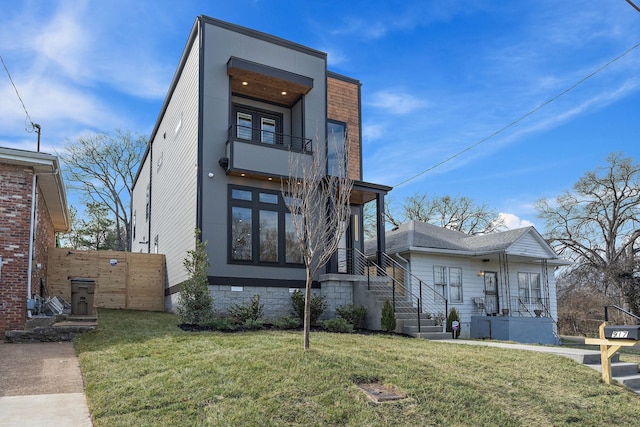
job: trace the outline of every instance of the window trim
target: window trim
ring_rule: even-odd
[[[286,214],[290,212],[286,205],[282,196],[281,191],[261,188],[235,185],[229,183],[227,199],[228,203],[227,216],[227,263],[235,265],[244,265],[267,266],[294,268],[299,268],[304,267],[304,262],[298,263],[287,262],[286,228],[285,219]],[[232,228],[232,212],[234,208],[249,208],[251,211],[251,233],[252,237],[251,242],[251,260],[241,260],[233,258],[233,252],[232,241],[233,237]],[[277,213],[277,230],[278,234],[277,249],[277,261],[260,261],[260,225],[259,220],[261,211],[269,211]],[[232,196],[233,190],[247,191],[251,193],[251,200],[234,199]],[[278,199],[278,203],[260,201],[260,193],[264,194],[277,195]]]
[[[541,273],[537,272],[517,271],[518,295],[519,298],[525,298],[525,302],[531,303],[532,302],[538,302],[543,299],[542,288],[542,280]],[[521,275],[525,275],[526,279],[526,287],[522,287],[520,281]],[[537,283],[538,285],[535,289],[532,285],[532,276],[537,276]],[[533,290],[536,289],[538,294],[537,296],[533,296]],[[526,291],[526,295],[523,296],[521,293],[522,289]]]
[[[436,291],[439,291],[438,287],[444,290],[444,296],[450,303],[455,304],[464,304],[463,285],[463,268],[454,266],[439,265],[433,264],[433,280]],[[459,290],[460,298],[455,300],[451,298],[451,271],[455,269],[459,271],[460,282],[459,286]],[[439,283],[436,278],[436,269],[444,269],[444,283]]]
[[[283,146],[282,138],[284,118],[282,113],[259,108],[238,103],[232,103],[233,119],[233,123],[236,127],[236,133],[234,137],[245,142],[270,146]],[[237,130],[238,126],[238,118],[240,115],[251,116],[251,138],[247,139],[239,136]],[[269,142],[263,142],[263,132],[262,127],[263,119],[273,120],[275,124],[273,143]]]
[[[331,124],[338,125],[343,127],[343,139],[342,154],[344,158],[343,172],[345,177],[348,176],[348,160],[345,154],[346,153],[346,149],[348,129],[347,123],[342,121],[332,119],[328,119],[326,129],[327,134],[326,155],[327,162],[326,167],[326,172],[328,176],[332,176],[331,174],[332,170],[337,168],[332,167],[330,160],[330,135],[329,128]],[[338,153],[336,150],[336,156]]]

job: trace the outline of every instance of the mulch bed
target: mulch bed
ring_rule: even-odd
[[[213,327],[194,324],[184,324],[184,323],[177,326],[184,331],[192,332],[215,331],[229,333],[236,333],[259,330],[278,330],[275,326],[269,323],[264,323],[260,329],[249,329],[239,326],[235,329],[231,330],[227,329],[217,329]],[[372,330],[359,328],[350,333],[352,334],[367,335],[382,335],[395,336],[409,338],[414,338],[413,336],[403,333],[389,332],[381,330]],[[328,332],[327,330],[317,326],[312,326],[310,330],[313,332]],[[300,327],[287,329],[280,329],[280,330],[299,331],[303,331],[303,327],[301,325]]]

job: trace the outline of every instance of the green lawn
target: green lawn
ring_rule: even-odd
[[[369,336],[350,334],[312,333],[310,351],[302,351],[302,332],[264,331],[242,333],[184,332],[177,328],[178,319],[172,314],[108,310],[100,310],[98,330],[78,338],[76,345],[85,382],[89,406],[96,426],[277,426],[339,426],[418,426],[429,425],[464,426],[637,425],[640,418],[640,397],[620,386],[603,384],[599,373],[565,358],[541,353],[440,343],[432,341],[386,336]],[[376,379],[407,394],[407,399],[390,403],[374,404],[355,386],[355,382]]]

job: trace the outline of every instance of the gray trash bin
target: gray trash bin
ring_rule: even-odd
[[[71,280],[71,297],[72,315],[81,316],[94,316],[94,308],[93,303],[95,291],[95,279],[75,278]]]

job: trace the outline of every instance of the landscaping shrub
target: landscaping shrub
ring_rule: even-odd
[[[214,314],[213,305],[213,299],[209,291],[208,284],[208,275],[207,271],[209,264],[206,248],[207,241],[203,242],[199,240],[200,230],[195,230],[195,249],[188,251],[183,263],[190,277],[181,284],[176,310],[182,323],[202,325],[213,319]]]
[[[344,318],[337,318],[335,319],[326,320],[321,322],[321,326],[325,329],[331,332],[342,333],[349,333],[353,332],[353,325]]]
[[[327,307],[326,297],[312,294],[310,302],[310,320],[311,324],[315,324]],[[304,323],[304,312],[305,298],[303,292],[297,288],[291,295],[292,311],[292,316],[293,316],[299,319],[301,324]]]
[[[262,329],[263,325],[264,324],[260,321],[256,319],[247,319],[242,325],[244,329],[249,330],[257,330]]]
[[[229,316],[233,319],[236,324],[243,325],[249,320],[256,321],[264,316],[264,304],[260,304],[260,296],[256,294],[252,296],[251,301],[240,304],[234,304],[230,306],[227,312]]]
[[[299,327],[300,323],[299,319],[292,317],[283,317],[273,321],[273,326],[278,329],[294,329]]]
[[[216,318],[210,320],[202,325],[208,327],[215,330],[222,331],[234,331],[238,328],[232,321],[226,318]]]
[[[363,327],[366,316],[366,307],[362,306],[356,306],[352,304],[341,306],[336,308],[336,314],[338,317],[343,319],[353,326],[355,328]]]
[[[451,332],[453,331],[452,324],[453,321],[460,321],[460,318],[458,312],[456,308],[452,308],[449,313],[449,316],[447,317],[446,330],[447,332]],[[460,328],[458,328],[455,335],[456,339],[460,334]]]
[[[392,305],[388,298],[386,299],[382,310],[381,317],[381,326],[383,330],[388,331],[394,331],[396,327],[396,322],[395,313]]]

